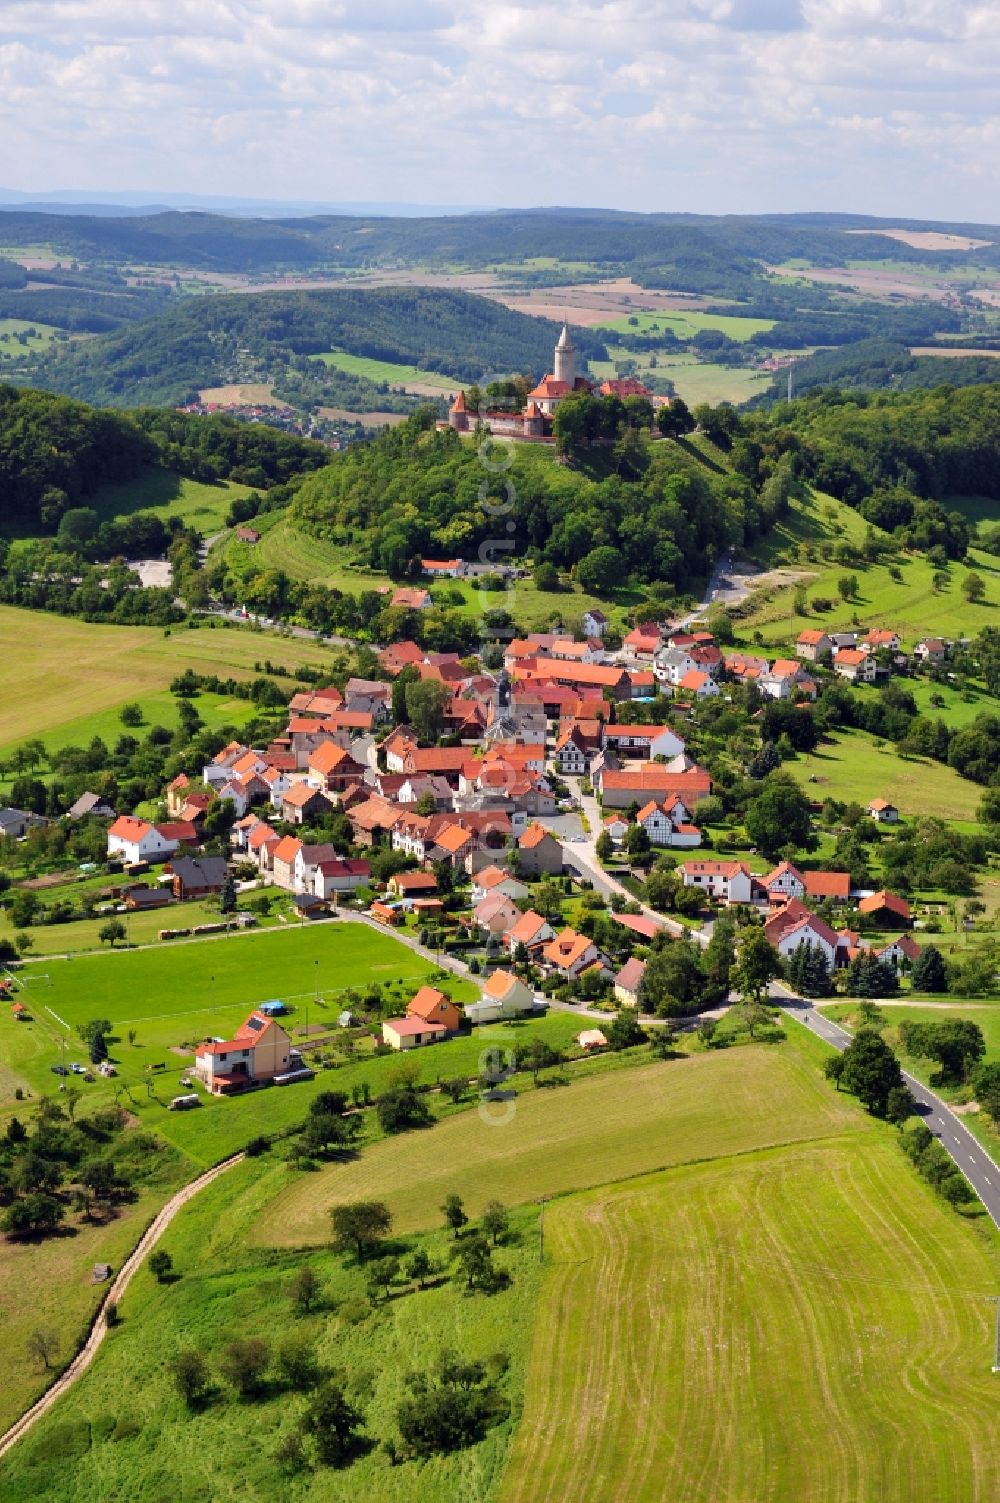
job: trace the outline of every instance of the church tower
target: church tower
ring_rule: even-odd
[[[576,375],[576,367],[575,363],[576,349],[571,340],[567,324],[564,324],[559,339],[555,348],[554,367],[554,376],[556,380],[565,382],[572,389]]]

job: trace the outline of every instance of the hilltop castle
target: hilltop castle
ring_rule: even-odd
[[[572,393],[581,392],[599,396],[644,396],[655,405],[662,405],[667,399],[654,396],[641,382],[633,378],[606,380],[597,385],[576,372],[576,352],[568,327],[565,323],[554,350],[554,370],[543,377],[527,396],[526,406],[519,412],[497,409],[480,408],[478,412],[469,409],[464,391],[459,392],[449,411],[448,425],[459,432],[472,432],[478,419],[487,423],[494,434],[537,441],[551,439],[553,417],[561,401]]]

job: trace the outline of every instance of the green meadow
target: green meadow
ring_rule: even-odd
[[[896,805],[904,815],[934,815],[945,819],[973,821],[982,792],[981,786],[961,777],[947,765],[924,758],[902,756],[891,743],[881,743],[863,731],[844,731],[824,739],[812,754],[800,755],[784,764],[790,774],[800,782],[811,799],[821,802],[828,798],[845,802],[857,802],[864,806],[873,798],[881,797]]]
[[[461,378],[448,376],[438,372],[403,363],[388,362],[338,351],[330,351],[312,357],[325,365],[372,381],[405,388],[414,385],[424,388],[430,387],[443,393],[454,392],[465,384]]]
[[[774,320],[732,315],[722,315],[692,311],[669,313],[657,311],[625,315],[595,327],[621,333],[633,332],[646,335],[670,331],[680,340],[690,339],[703,330],[719,331],[734,340],[743,341],[757,334],[767,332],[774,327]]]

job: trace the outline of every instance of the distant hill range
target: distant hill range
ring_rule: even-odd
[[[747,281],[763,277],[763,265],[806,257],[815,265],[838,266],[846,260],[897,260],[949,267],[968,257],[968,248],[914,246],[879,232],[897,229],[990,242],[976,253],[984,266],[1000,266],[1000,226],[885,220],[839,214],[724,216],[626,213],[596,209],[557,208],[417,215],[327,213],[241,218],[232,213],[166,211],[108,215],[108,205],[82,213],[67,212],[68,205],[47,204],[44,209],[3,206],[3,240],[9,247],[50,244],[62,255],[80,259],[191,267],[233,273],[361,269],[413,263],[478,266],[551,257],[601,268],[641,272],[647,284],[698,292],[745,294]]]
[[[171,304],[153,317],[91,340],[59,344],[37,362],[31,379],[36,383],[102,406],[179,405],[200,389],[240,380],[270,381],[287,391],[291,383],[315,389],[325,378],[324,366],[310,357],[333,350],[443,373],[464,382],[509,373],[541,374],[548,369],[559,325],[509,309],[498,302],[456,290],[395,287],[371,290],[329,290],[190,298]],[[581,330],[576,341],[585,358],[603,358],[606,352],[600,335]]]

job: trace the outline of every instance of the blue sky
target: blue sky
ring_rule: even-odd
[[[172,191],[313,200],[381,200],[498,205],[585,204],[648,210],[731,212],[838,209],[886,215],[1000,221],[1000,0],[682,0],[563,4],[425,0],[0,0],[0,130],[4,184],[31,192],[55,189]]]

